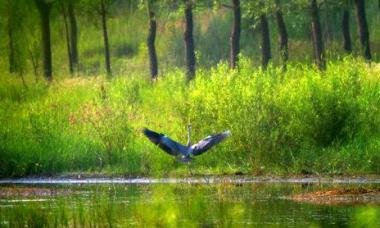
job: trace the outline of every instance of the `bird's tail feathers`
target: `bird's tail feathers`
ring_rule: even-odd
[[[223,140],[231,135],[231,131],[229,130],[223,132],[219,134],[218,134],[220,138],[220,140]]]
[[[193,159],[191,157],[187,156],[180,156],[182,157],[178,157],[177,160],[178,161],[184,163],[188,163],[192,161]]]
[[[227,130],[222,133],[223,134],[227,136],[230,136],[231,135],[231,131],[229,130]]]

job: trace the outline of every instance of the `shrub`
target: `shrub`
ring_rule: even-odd
[[[186,166],[175,162],[147,140],[140,132],[144,126],[167,134],[175,140],[186,142],[186,127],[189,122],[193,125],[192,139],[196,142],[210,133],[229,129],[232,133],[230,138],[209,152],[196,158],[192,165],[201,173],[229,173],[239,171],[254,173],[378,173],[380,169],[379,131],[380,83],[375,70],[362,61],[350,58],[329,63],[326,71],[322,72],[313,67],[302,65],[290,65],[285,73],[281,68],[270,67],[265,71],[253,68],[249,60],[242,56],[238,70],[230,70],[224,62],[209,70],[200,69],[195,80],[187,84],[182,70],[174,70],[162,76],[156,81],[152,82],[137,74],[129,77],[116,77],[109,81],[102,77],[60,80],[47,87],[39,84],[29,85],[29,89],[22,89],[20,82],[1,82],[0,89],[1,101],[0,154],[1,160],[0,176],[44,174],[78,171],[99,171],[130,175],[169,175],[173,173],[186,173]]]

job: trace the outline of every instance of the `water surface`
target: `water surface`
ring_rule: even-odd
[[[373,186],[379,186],[379,182],[375,181],[368,182],[361,179],[320,180],[308,179],[273,179],[261,180],[252,178],[244,179],[196,178],[192,179],[40,179],[0,180],[0,192],[15,189],[19,194],[0,194],[0,227],[44,227],[70,226],[75,227],[123,227],[140,226],[149,227],[153,226],[170,227],[235,227],[254,226],[306,227],[313,226],[380,227],[380,205],[373,204],[318,205],[293,201],[288,199],[290,195],[340,187]]]

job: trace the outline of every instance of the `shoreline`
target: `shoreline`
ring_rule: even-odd
[[[230,184],[259,183],[296,183],[305,184],[309,183],[322,184],[380,184],[380,175],[362,175],[328,176],[304,175],[281,176],[269,175],[265,176],[243,175],[221,175],[199,176],[177,177],[130,177],[112,176],[114,177],[106,176],[82,176],[64,175],[66,176],[34,177],[10,178],[0,178],[0,184],[167,184],[186,183],[193,184],[191,183],[200,184],[225,184],[232,183]]]

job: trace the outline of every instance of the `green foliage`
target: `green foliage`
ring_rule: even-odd
[[[259,21],[257,19],[262,12],[268,14],[273,57],[272,61],[275,65],[280,62],[279,55],[277,26],[274,14],[276,9],[276,1],[283,13],[289,36],[289,61],[312,62],[312,47],[310,37],[310,29],[309,0],[280,1],[272,0],[269,1],[241,1],[242,18],[242,31],[240,39],[241,52],[252,59],[254,64],[259,65],[261,56]],[[136,1],[131,0],[125,1],[107,0],[108,27],[112,67],[112,71],[116,74],[131,74],[135,72],[148,72],[146,40],[148,28],[148,17],[142,0]],[[37,75],[42,75],[42,53],[39,15],[34,1],[20,0],[16,1],[6,0],[0,0],[0,30],[4,35],[0,39],[0,68],[2,72],[8,71],[9,39],[7,32],[8,26],[8,19],[13,16],[14,43],[16,59],[19,74],[35,73]],[[229,40],[232,23],[232,10],[227,6],[231,5],[231,1],[227,0],[219,1],[194,1],[194,34],[195,46],[198,58],[197,65],[201,67],[207,67],[214,66],[221,61],[227,61],[229,57]],[[100,0],[72,0],[74,4],[78,25],[79,73],[87,75],[102,74],[104,70],[104,52],[99,5]],[[155,1],[154,9],[157,17],[157,38],[156,42],[159,68],[160,72],[170,71],[172,66],[184,67],[183,19],[183,1],[165,1]],[[354,11],[352,5],[345,6],[345,0],[336,1],[328,0],[319,1],[321,22],[323,29],[327,57],[344,56],[341,31],[342,8],[349,8],[351,16],[351,27],[354,55],[359,55],[359,44],[357,35]],[[62,9],[62,3],[69,0],[56,0],[47,2],[53,2],[51,15],[51,32],[54,78],[69,75],[67,47]],[[366,4],[368,21],[371,34],[371,43],[374,59],[378,59],[379,33],[379,16],[376,2],[370,1]]]
[[[186,126],[190,121],[193,125],[193,142],[197,141],[210,133],[230,129],[233,136],[211,151],[197,158],[192,165],[201,173],[229,173],[239,171],[251,173],[380,173],[380,131],[380,97],[379,66],[371,66],[357,59],[348,58],[341,61],[329,62],[326,72],[319,72],[316,68],[303,65],[290,65],[285,74],[280,68],[270,67],[265,71],[255,69],[247,58],[242,56],[239,71],[231,71],[225,63],[209,70],[199,70],[197,78],[187,86],[182,70],[174,70],[164,75],[157,81],[151,82],[140,75],[117,77],[108,82],[104,77],[59,80],[48,87],[42,83],[32,84],[28,81],[28,90],[16,79],[2,80],[0,84],[0,176],[19,176],[35,174],[51,174],[65,172],[87,171],[129,175],[164,175],[187,173],[187,167],[176,162],[149,142],[140,132],[144,126],[167,134],[180,142],[186,142]]]

